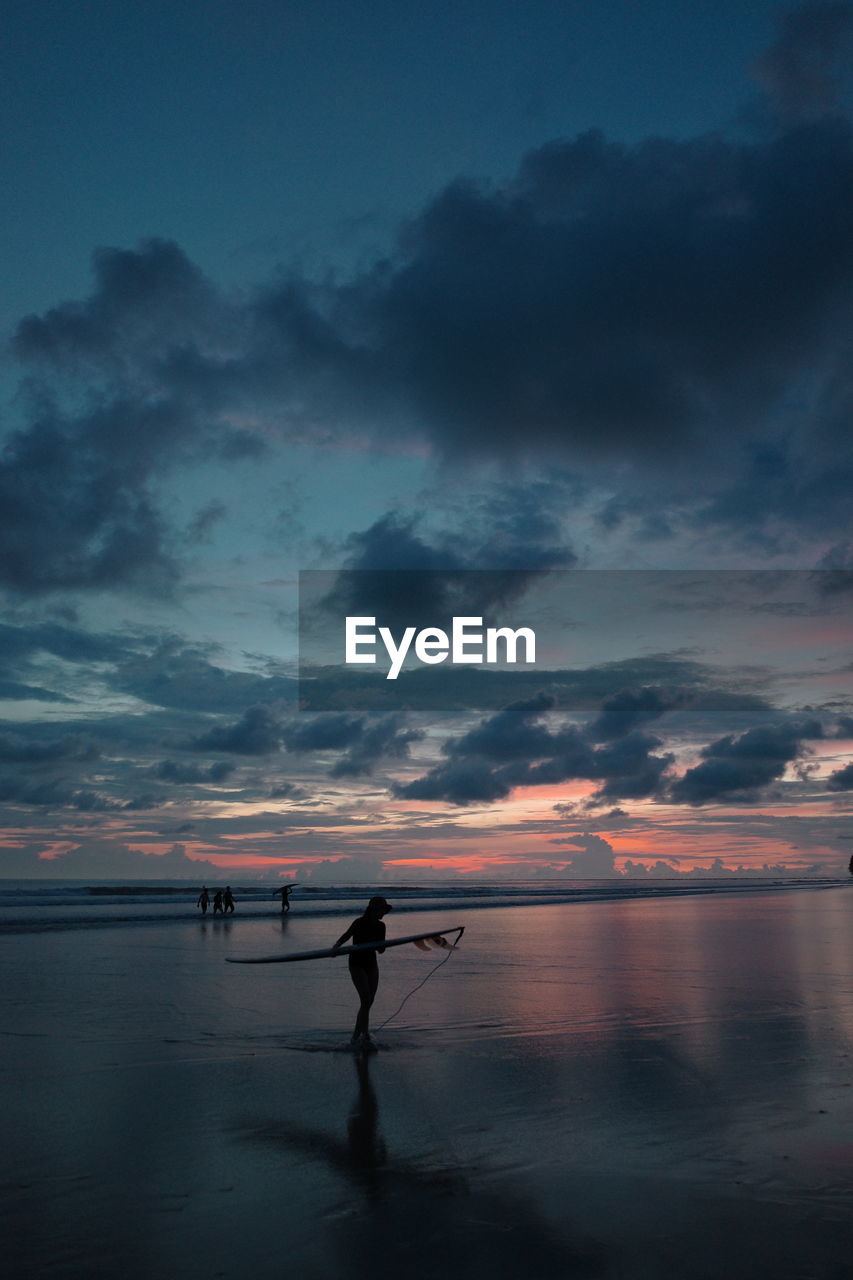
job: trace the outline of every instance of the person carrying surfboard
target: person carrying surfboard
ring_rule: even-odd
[[[283,915],[290,910],[290,896],[293,886],[288,884],[274,890],[272,896],[281,896],[281,909]]]
[[[360,1004],[352,1037],[352,1044],[370,1045],[369,1026],[370,1010],[375,998],[379,979],[377,953],[385,950],[382,945],[373,949],[350,953],[348,957],[349,973],[360,999]],[[349,928],[333,945],[333,952],[352,939],[355,945],[384,942],[386,931],[382,918],[392,907],[382,896],[374,896],[370,900],[364,913],[353,921]]]

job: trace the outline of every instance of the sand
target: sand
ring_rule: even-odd
[[[4,1091],[2,1231],[10,1277],[292,1277],[309,1280],[419,1276],[679,1278],[847,1279],[853,1266],[853,892],[834,890],[454,912],[467,929],[462,946],[377,1036],[378,1053],[364,1059],[346,1048],[356,1007],[343,960],[261,967],[225,965],[224,956],[326,945],[340,930],[335,920],[233,921],[20,934],[0,938]],[[375,1027],[441,957],[404,947],[384,955]],[[439,917],[424,911],[389,921],[389,933],[433,928]]]

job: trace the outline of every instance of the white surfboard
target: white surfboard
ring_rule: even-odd
[[[337,949],[329,948],[279,955],[246,958],[226,957],[227,962],[242,964],[260,964],[292,962],[342,956],[357,952],[393,947],[408,944],[429,943],[446,950],[456,949],[464,931],[465,926],[452,926],[398,938],[387,938],[383,941],[372,942],[343,946]],[[457,937],[454,943],[448,943],[443,936],[448,933],[456,933]]]

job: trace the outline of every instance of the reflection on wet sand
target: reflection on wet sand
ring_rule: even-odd
[[[760,899],[619,903],[482,912],[452,967],[418,994],[369,1060],[347,1052],[352,997],[345,966],[317,964],[242,970],[224,963],[247,922],[228,920],[146,931],[93,931],[3,939],[4,1073],[7,1087],[3,1157],[9,1171],[0,1222],[14,1280],[53,1275],[82,1280],[253,1275],[262,1280],[397,1280],[462,1269],[473,1280],[603,1278],[607,1280],[846,1280],[853,1246],[853,1069],[848,1032],[853,1022],[851,900],[846,891]],[[397,954],[382,974],[388,1007],[415,984],[421,957]],[[284,921],[259,925],[267,945]],[[304,920],[291,923],[304,946]]]
[[[387,1277],[418,1273],[418,1262],[427,1258],[434,1267],[442,1256],[453,1268],[469,1269],[478,1276],[565,1280],[569,1277],[598,1277],[608,1273],[603,1248],[595,1241],[573,1239],[568,1214],[565,1230],[559,1231],[522,1196],[484,1185],[476,1170],[447,1164],[394,1157],[389,1152],[380,1128],[378,1099],[371,1075],[371,1056],[357,1053],[354,1057],[358,1088],[346,1119],[345,1138],[292,1123],[253,1124],[246,1135],[250,1140],[271,1145],[291,1157],[294,1152],[322,1162],[344,1180],[350,1199],[345,1212],[327,1216],[323,1229],[332,1235],[331,1243],[341,1278]]]

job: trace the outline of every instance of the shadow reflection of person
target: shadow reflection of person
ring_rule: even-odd
[[[300,1156],[318,1160],[345,1179],[361,1195],[362,1205],[353,1197],[348,1212],[329,1222],[328,1247],[334,1252],[337,1280],[383,1280],[408,1275],[423,1275],[453,1256],[456,1269],[496,1280],[515,1280],[524,1275],[540,1280],[582,1280],[610,1273],[603,1247],[591,1240],[574,1241],[566,1228],[559,1230],[522,1195],[490,1186],[474,1173],[425,1156],[389,1157],[380,1127],[379,1107],[370,1072],[374,1059],[366,1052],[353,1055],[359,1088],[347,1116],[345,1141],[317,1129],[281,1122],[256,1127],[250,1137]]]
[[[364,1190],[369,1203],[374,1204],[381,1198],[382,1186],[382,1173],[387,1163],[387,1150],[379,1130],[379,1110],[376,1095],[370,1078],[369,1057],[364,1054],[356,1054],[355,1059],[358,1082],[358,1092],[347,1119],[347,1144],[352,1167],[360,1172]]]

